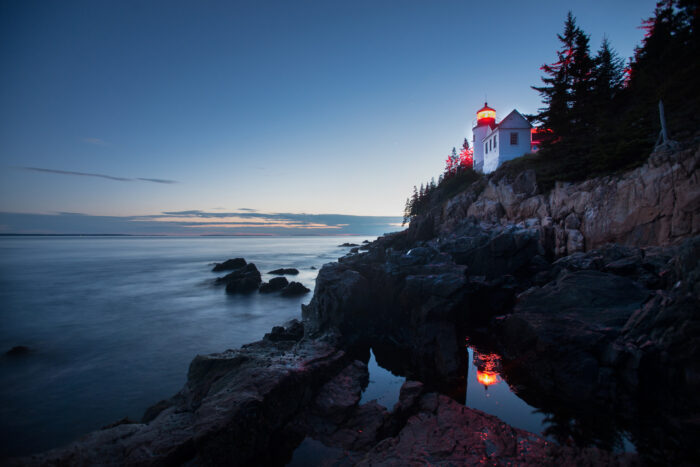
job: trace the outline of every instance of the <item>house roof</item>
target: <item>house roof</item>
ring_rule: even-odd
[[[532,125],[527,120],[521,113],[514,109],[504,118],[500,122],[496,124],[491,125],[491,131],[487,132],[487,133],[482,140],[485,139],[501,128],[506,129],[531,129]]]
[[[521,113],[514,109],[503,119],[497,124],[497,127],[511,128],[516,129],[532,129],[532,126],[529,122]],[[510,126],[511,121],[517,125],[519,124],[521,126]]]

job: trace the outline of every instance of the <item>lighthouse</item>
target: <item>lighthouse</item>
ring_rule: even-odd
[[[473,166],[476,171],[483,172],[484,158],[484,146],[482,142],[486,136],[496,125],[496,111],[485,102],[483,107],[477,113],[476,125],[473,129],[473,142],[472,146],[473,150]]]
[[[484,173],[490,173],[496,170],[502,163],[535,151],[537,149],[532,147],[532,126],[525,117],[515,109],[498,123],[496,123],[496,111],[485,103],[483,107],[477,113],[476,126],[473,127],[473,164],[474,170]]]

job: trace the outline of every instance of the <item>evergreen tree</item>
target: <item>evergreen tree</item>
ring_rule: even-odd
[[[588,129],[593,118],[592,112],[590,108],[591,99],[594,83],[594,63],[590,55],[589,36],[579,29],[576,33],[574,44],[573,58],[570,69],[571,79],[570,105],[571,109],[571,124],[577,135]]]
[[[568,12],[563,34],[558,34],[557,36],[562,45],[561,50],[557,51],[557,61],[551,64],[544,64],[540,69],[546,74],[542,78],[544,86],[531,86],[541,94],[544,106],[535,116],[535,120],[551,131],[557,140],[568,137],[571,133],[572,85],[573,81],[572,68],[577,37],[581,33],[572,14]],[[548,141],[543,141],[543,146],[553,143],[555,139]]]
[[[402,227],[410,220],[411,216],[411,200],[409,196],[406,200],[403,216]]]
[[[446,160],[446,165],[444,173],[445,177],[452,175],[457,172],[460,163],[460,159],[458,153],[457,155],[456,147],[453,147],[451,152],[448,156]]]
[[[634,120],[630,121],[631,130],[642,129],[643,133],[652,132],[650,141],[654,141],[659,132],[658,113],[658,101],[662,99],[667,110],[666,114],[669,130],[676,133],[676,137],[691,136],[700,126],[700,116],[697,111],[700,106],[700,88],[696,85],[700,71],[700,53],[698,28],[700,7],[697,0],[663,0],[658,2],[653,16],[645,21],[642,26],[646,33],[641,46],[635,50],[635,55],[630,67],[629,88],[629,101]]]
[[[608,105],[618,94],[622,90],[624,81],[624,61],[609,44],[607,37],[604,37],[600,47],[595,58],[594,86],[596,105],[604,108],[598,110],[607,110]]]
[[[473,150],[470,149],[469,144],[467,139],[465,138],[463,143],[459,157],[460,161],[459,164],[461,169],[469,169],[473,168]]]

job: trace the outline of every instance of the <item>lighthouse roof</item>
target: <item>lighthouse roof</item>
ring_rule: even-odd
[[[484,105],[485,106],[478,111],[477,110],[477,114],[484,111],[490,111],[495,112],[495,109],[492,108],[488,106],[487,102],[485,102]]]

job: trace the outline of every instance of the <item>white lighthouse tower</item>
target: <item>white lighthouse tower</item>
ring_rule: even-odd
[[[477,120],[476,125],[473,129],[473,142],[472,146],[473,150],[473,166],[476,171],[483,172],[484,160],[484,153],[485,151],[483,141],[486,136],[496,125],[496,113],[495,109],[489,107],[485,101],[484,107],[477,112]]]

